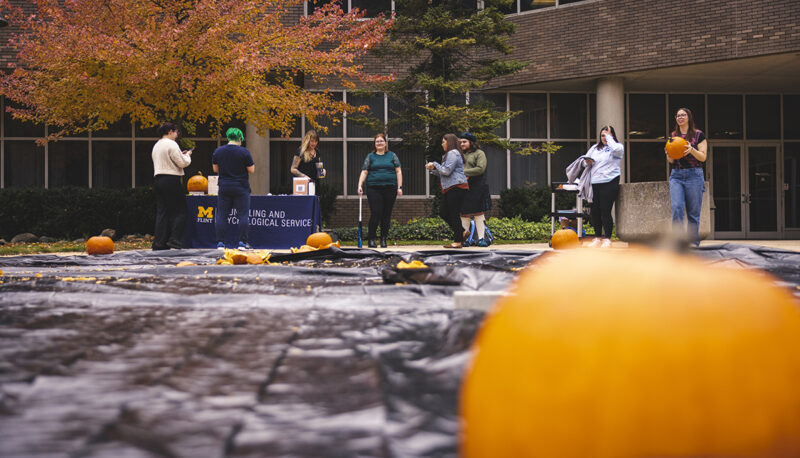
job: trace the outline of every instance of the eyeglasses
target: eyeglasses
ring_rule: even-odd
[[[686,117],[689,115],[685,114],[678,114],[674,117],[679,118]]]

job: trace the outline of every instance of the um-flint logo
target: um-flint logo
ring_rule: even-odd
[[[197,222],[208,223],[213,223],[214,219],[213,212],[215,207],[208,207],[198,206]]]

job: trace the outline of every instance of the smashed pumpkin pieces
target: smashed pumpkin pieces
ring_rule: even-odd
[[[217,264],[222,265],[251,264],[255,265],[260,264],[270,264],[269,259],[271,255],[271,252],[266,250],[258,250],[245,252],[235,249],[225,249],[221,258],[217,260]]]
[[[289,249],[291,253],[300,253],[321,250],[328,249],[333,246],[340,248],[340,241],[329,243],[319,246],[318,248],[307,244],[297,248],[293,247]]]

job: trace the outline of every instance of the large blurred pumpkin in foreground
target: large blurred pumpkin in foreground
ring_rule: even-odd
[[[544,257],[519,277],[513,295],[499,301],[484,323],[475,342],[473,360],[462,389],[462,454],[467,457],[540,457],[745,456],[759,457],[800,456],[800,311],[792,295],[774,284],[772,278],[760,272],[712,266],[693,258],[641,249],[637,250],[575,250]]]

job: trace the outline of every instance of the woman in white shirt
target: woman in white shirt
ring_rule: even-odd
[[[586,153],[584,160],[587,167],[591,167],[590,173],[593,197],[591,208],[592,225],[595,232],[595,237],[590,246],[610,247],[613,222],[611,211],[619,192],[620,165],[624,150],[624,146],[617,141],[613,126],[603,126],[600,131],[598,142]]]

